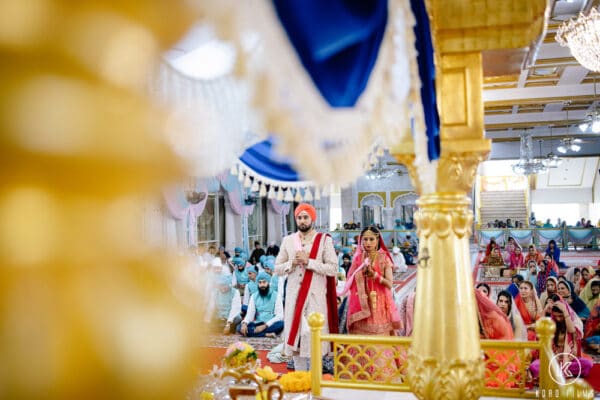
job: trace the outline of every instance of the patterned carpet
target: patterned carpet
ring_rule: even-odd
[[[563,251],[560,256],[561,261],[565,262],[568,266],[579,267],[589,265],[596,267],[599,259],[600,259],[600,251],[595,251],[587,250],[585,251]]]
[[[227,348],[229,345],[238,341],[242,341],[246,342],[252,346],[257,350],[270,350],[277,345],[283,342],[282,337],[274,338],[248,338],[237,334],[229,335],[210,334],[204,346],[214,348]]]

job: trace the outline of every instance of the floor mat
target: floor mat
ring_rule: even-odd
[[[205,342],[204,346],[214,348],[227,348],[229,345],[238,341],[243,341],[248,343],[256,350],[270,350],[277,345],[283,342],[282,337],[272,338],[249,338],[237,334],[229,335],[210,334]]]

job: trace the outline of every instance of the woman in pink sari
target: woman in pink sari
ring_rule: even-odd
[[[397,330],[401,329],[400,316],[393,299],[392,291],[393,279],[393,262],[380,233],[376,227],[370,226],[363,229],[360,236],[358,249],[348,273],[348,279],[342,295],[348,293],[347,329],[350,334],[368,335],[395,336]],[[364,356],[360,355],[351,362],[358,362],[358,365],[348,365],[349,371],[354,374],[359,366],[370,365],[365,368],[365,372],[374,380],[387,380],[396,373],[397,369],[394,355],[394,351],[391,347],[377,346],[369,346],[364,351]],[[355,349],[350,348],[348,352],[353,355],[359,354]],[[365,374],[359,374],[358,378],[370,378]]]

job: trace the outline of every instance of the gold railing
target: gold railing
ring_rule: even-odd
[[[312,313],[308,321],[311,329],[312,395],[320,396],[322,387],[336,388],[406,392],[411,390],[407,382],[406,360],[409,355],[412,337],[392,337],[332,334],[320,334],[325,321],[320,313]],[[485,396],[520,398],[539,398],[592,399],[594,392],[581,378],[573,382],[566,382],[556,361],[553,357],[551,344],[555,328],[554,323],[547,317],[536,322],[536,331],[541,341],[531,342],[480,340],[485,366],[485,386],[481,394]],[[324,380],[322,376],[321,342],[332,343],[334,367],[333,380]],[[528,370],[535,353],[539,354],[540,364],[540,373],[538,382],[532,382]]]

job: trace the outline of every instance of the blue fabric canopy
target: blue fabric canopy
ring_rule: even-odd
[[[301,180],[297,172],[291,166],[288,160],[284,159],[274,151],[272,139],[269,139],[259,142],[249,148],[239,157],[242,162],[257,173],[267,178],[278,181],[287,182],[293,182]]]
[[[333,107],[353,107],[366,86],[377,57],[384,34],[388,15],[387,0],[326,0],[273,0],[278,17],[298,55],[301,62],[325,100]]]
[[[428,155],[430,160],[438,159],[440,155],[440,140],[439,136],[440,124],[437,106],[435,80],[435,67],[434,52],[430,29],[429,19],[424,0],[411,0],[411,6],[416,22],[414,29],[416,40],[417,60],[421,82],[421,96],[428,140]]]

